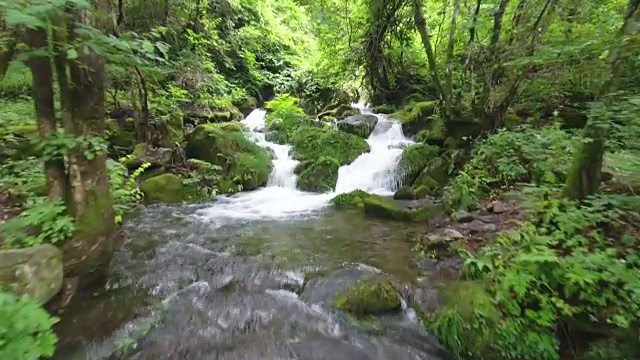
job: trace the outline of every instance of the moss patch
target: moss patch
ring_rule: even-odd
[[[364,199],[370,196],[370,194],[362,190],[355,190],[348,193],[340,194],[331,199],[331,204],[337,209],[360,209],[364,207]]]
[[[341,294],[338,294],[334,300],[334,306],[339,309],[357,316],[364,316],[381,314],[399,310],[401,307],[401,301],[398,293],[390,282],[383,278],[373,278],[371,279],[361,280],[352,287]]]
[[[435,113],[437,102],[433,101],[420,101],[418,102],[410,102],[399,110],[390,115],[390,117],[401,121],[404,134],[408,136],[412,136],[416,134],[421,130],[427,129],[431,120],[429,118]]]
[[[271,155],[267,149],[261,147],[245,137],[243,133],[244,127],[241,123],[230,122],[222,124],[209,124],[199,125],[187,137],[187,145],[185,150],[188,157],[202,160],[221,167],[221,171],[223,180],[219,186],[220,192],[234,192],[240,190],[252,190],[266,184],[272,169]]]
[[[328,157],[324,157],[310,164],[307,164],[306,168],[300,173],[298,180],[297,185],[300,190],[314,192],[328,192],[333,191],[337,182],[340,164],[336,159]]]
[[[370,195],[364,199],[363,202],[364,213],[369,216],[382,219],[391,220],[411,222],[424,222],[434,215],[441,212],[442,208],[440,206],[430,205],[412,209],[402,207],[394,200],[386,197],[375,195]]]
[[[142,182],[140,186],[140,189],[144,195],[144,202],[148,204],[155,203],[179,203],[183,201],[184,193],[184,186],[181,178],[173,174],[162,174],[148,179]]]
[[[415,144],[404,149],[397,167],[398,174],[405,185],[412,185],[416,180],[422,171],[437,157],[440,150],[438,147],[426,144]]]
[[[291,136],[291,142],[293,146],[293,156],[297,159],[302,161],[307,160],[316,160],[325,157],[335,158],[341,166],[346,165],[352,162],[363,153],[370,151],[370,146],[365,140],[355,135],[350,134],[335,130],[318,128],[318,127],[303,126],[296,129]]]

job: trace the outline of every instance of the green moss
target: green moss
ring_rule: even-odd
[[[149,178],[143,181],[140,186],[140,189],[144,195],[144,201],[146,204],[159,203],[180,203],[192,199],[193,193],[183,182],[181,178],[173,174],[168,173]]]
[[[415,190],[411,187],[402,187],[394,194],[393,198],[397,200],[412,200],[417,198]]]
[[[365,214],[372,217],[389,220],[412,222],[425,222],[432,216],[442,211],[441,206],[426,206],[415,209],[409,209],[401,207],[398,203],[391,199],[386,197],[375,195],[370,195],[364,199],[363,202]]]
[[[268,180],[272,167],[271,156],[268,150],[247,139],[241,131],[241,124],[232,122],[224,124],[208,124],[200,125],[191,133],[187,137],[187,145],[185,150],[188,157],[202,160],[221,167],[223,179],[219,187],[221,192],[233,192],[239,189],[246,190],[252,190],[265,184]]]
[[[370,151],[370,146],[365,140],[357,136],[339,131],[328,129],[322,129],[317,127],[303,126],[295,130],[291,136],[291,140],[293,147],[293,156],[297,159],[302,161],[307,160],[316,160],[325,157],[330,157],[336,159],[342,165],[346,165],[352,162],[363,153]]]
[[[318,192],[328,192],[333,191],[337,182],[340,163],[335,159],[327,157],[323,157],[307,166],[305,170],[300,173],[297,184],[298,188],[303,191]]]
[[[182,113],[171,114],[168,119],[163,125],[163,132],[162,145],[163,147],[172,148],[179,146],[183,139],[183,117]]]
[[[432,162],[434,158],[437,158],[439,152],[439,148],[431,145],[423,144],[415,144],[404,149],[398,164],[397,170],[403,184],[412,185],[418,177],[424,168],[428,166]]]
[[[399,310],[401,307],[401,301],[397,292],[391,283],[387,279],[377,277],[370,279],[362,280],[357,283],[351,288],[336,296],[334,300],[334,306],[339,309],[357,316],[376,315]]]
[[[286,144],[289,142],[289,138],[288,133],[287,133],[283,131],[268,131],[265,135],[265,140],[268,141],[278,144]]]
[[[417,178],[412,185],[414,192],[422,197],[429,195],[429,196],[438,197],[441,195],[443,187],[448,183],[448,164],[441,158],[435,158],[422,170]]]
[[[358,209],[364,207],[364,199],[370,196],[370,194],[362,190],[357,189],[348,193],[340,194],[331,199],[331,203],[335,208],[340,209],[351,209],[355,208]]]
[[[417,102],[410,102],[399,110],[390,115],[390,117],[401,121],[404,134],[410,136],[417,134],[421,130],[427,129],[429,125],[431,116],[435,113],[437,102],[435,101],[421,101]]]
[[[387,104],[384,104],[373,107],[373,109],[374,113],[389,114],[393,113],[396,109],[393,105]]]

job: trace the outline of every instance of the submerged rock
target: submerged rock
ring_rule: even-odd
[[[368,138],[375,128],[376,124],[378,123],[378,119],[376,116],[368,114],[356,114],[348,117],[336,123],[339,130],[352,134],[356,135],[365,139]]]
[[[379,277],[370,279],[362,280],[337,296],[334,300],[334,305],[339,309],[358,316],[376,315],[399,310],[401,307],[401,300],[398,293],[389,280]]]
[[[63,277],[63,266],[62,253],[55,247],[49,244],[45,244],[34,247],[21,249],[0,251],[0,284],[9,288],[12,292],[18,296],[27,295],[34,299],[40,304],[44,304],[57,294],[62,287]]]

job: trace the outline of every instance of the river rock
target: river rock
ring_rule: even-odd
[[[469,230],[472,234],[491,232],[495,232],[499,229],[498,225],[493,223],[486,223],[479,220],[475,220],[470,223],[466,224]]]
[[[379,275],[380,271],[373,267],[362,265],[357,265],[346,268],[340,269],[331,273],[326,276],[321,276],[311,279],[305,284],[304,289],[300,296],[301,299],[310,303],[323,303],[330,304],[337,295],[345,291],[353,286],[357,283],[362,280],[370,279]]]
[[[150,146],[146,144],[137,144],[132,154],[131,154],[133,158],[126,163],[127,167],[131,169],[137,168],[145,163],[150,163],[152,167],[167,167],[172,165],[176,162],[174,158],[174,153],[173,149],[160,147],[156,148]]]
[[[339,121],[337,124],[338,129],[352,134],[357,135],[365,139],[369,137],[375,128],[378,122],[378,118],[376,116],[368,114],[358,114],[347,117],[343,120]]]
[[[457,222],[462,223],[468,223],[474,220],[474,215],[468,212],[464,211],[457,211],[453,216],[453,217]]]
[[[62,286],[63,278],[63,267],[62,254],[55,246],[48,244],[22,249],[8,250],[0,251],[0,283],[7,286],[14,293],[19,296],[26,295],[31,297],[41,304],[45,303],[58,293]]]
[[[499,201],[493,201],[487,208],[487,210],[492,212],[496,214],[501,214],[507,211],[508,211],[508,207],[503,202]]]

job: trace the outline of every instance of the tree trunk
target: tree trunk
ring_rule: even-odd
[[[437,92],[438,97],[444,102],[445,100],[442,86],[440,80],[437,67],[436,59],[431,42],[431,39],[427,28],[426,21],[423,14],[421,0],[413,0],[412,4],[413,6],[413,12],[415,25],[420,35],[421,39],[427,58],[429,66],[429,70]]]
[[[568,173],[564,191],[564,195],[570,199],[581,200],[596,193],[599,189],[601,178],[601,171],[607,135],[607,124],[599,123],[590,118],[585,128],[583,136],[584,140],[579,146],[573,160],[572,166]],[[631,55],[638,45],[640,30],[640,0],[629,0],[627,12],[624,23],[621,29],[621,44],[612,52],[610,77],[601,88],[601,98],[605,105],[611,102],[612,98],[608,94],[617,89],[620,74],[623,73],[624,63],[633,59]]]
[[[52,64],[50,58],[46,56],[33,56],[28,61],[28,65],[31,71],[33,78],[33,96],[37,119],[37,124],[39,136],[44,139],[57,132],[57,127],[55,118],[54,101]],[[50,200],[54,201],[66,198],[67,180],[64,161],[61,157],[57,157],[50,159],[46,159],[44,165]],[[48,44],[48,40],[46,30],[42,29],[27,29],[25,32],[25,43],[33,50],[46,48]]]
[[[63,245],[65,275],[71,277],[80,276],[83,280],[98,270],[104,270],[112,255],[115,230],[114,213],[112,201],[109,191],[108,171],[104,152],[95,152],[82,146],[72,150],[69,154],[69,209],[75,220],[76,232],[73,239]],[[67,120],[64,128],[77,138],[97,138],[103,135],[105,128],[105,111],[104,107],[105,97],[105,59],[92,52],[86,53],[78,48],[78,59],[68,61],[60,56],[58,60],[59,74],[62,78],[61,87],[61,96],[66,103],[63,107],[63,117]],[[74,14],[77,22],[96,26],[94,19],[86,12],[78,12]],[[68,43],[75,42],[75,28],[67,29],[70,36]]]
[[[2,80],[6,74],[6,72],[14,57],[16,53],[18,41],[14,33],[12,38],[10,39],[6,49],[2,49],[2,51],[0,54],[0,80]]]

